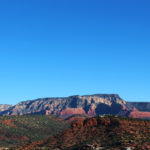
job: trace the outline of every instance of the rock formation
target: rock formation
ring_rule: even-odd
[[[3,109],[3,111],[0,111],[0,115],[15,115],[36,114],[44,114],[48,115],[50,114],[55,115],[59,117],[66,118],[72,115],[83,114],[81,115],[90,116],[88,117],[106,114],[110,114],[127,116],[139,118],[150,118],[150,103],[143,103],[141,106],[141,103],[127,102],[119,97],[119,95],[115,94],[95,94],[93,95],[84,95],[82,96],[78,95],[67,97],[47,98],[38,99],[34,100],[30,100],[18,103],[17,105],[10,107],[10,105],[7,109]],[[136,109],[137,111],[134,110]]]
[[[34,143],[29,144],[31,145],[23,146],[27,149],[31,148],[29,149],[35,148],[40,149],[44,148],[51,149],[57,149],[62,150],[60,149],[79,150],[83,150],[83,149],[87,150],[89,149],[94,150],[98,149],[121,150],[129,148],[131,149],[142,150],[150,149],[149,141],[150,139],[149,135],[150,133],[150,121],[144,120],[134,119],[130,118],[113,116],[109,115],[109,116],[98,117],[94,117],[77,121],[72,123],[71,127],[58,135],[51,137],[44,141],[41,141]]]

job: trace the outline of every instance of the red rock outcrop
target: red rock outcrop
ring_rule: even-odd
[[[134,107],[132,111],[129,115],[129,117],[136,118],[150,118],[150,112],[143,112],[139,111],[135,108]]]
[[[50,149],[68,149],[72,150],[72,146],[79,145],[81,146],[80,148],[75,148],[80,150],[83,149],[82,146],[88,145],[93,145],[96,147],[102,147],[105,149],[105,145],[107,147],[106,149],[113,150],[118,150],[123,149],[127,147],[130,147],[136,150],[140,149],[143,150],[147,149],[150,146],[149,141],[150,127],[149,129],[150,123],[150,121],[127,118],[121,117],[106,116],[104,117],[95,117],[78,121],[73,122],[70,128],[65,131],[57,136],[51,137],[47,140],[39,143],[34,143],[28,146],[35,148],[35,147],[39,148],[46,147]],[[86,143],[83,145],[81,144]]]
[[[83,108],[68,108],[60,112],[60,116],[63,117],[67,117],[72,115],[79,114],[86,115],[86,113]]]
[[[95,116],[96,114],[95,109],[89,109],[88,113],[86,113],[90,116]]]
[[[93,95],[84,95],[82,96],[78,95],[67,97],[46,98],[33,100],[30,101],[30,100],[18,103],[17,105],[8,107],[8,110],[2,109],[5,106],[0,106],[0,115],[16,115],[37,114],[43,114],[50,115],[50,114],[58,116],[63,118],[77,114],[81,114],[86,115],[90,117],[99,115],[108,114],[119,115],[126,116],[130,116],[136,118],[150,118],[150,103],[142,102],[136,103],[138,102],[127,102],[120,98],[119,95],[115,94],[95,94]],[[133,109],[134,107],[138,110]],[[4,110],[6,111],[1,111]]]

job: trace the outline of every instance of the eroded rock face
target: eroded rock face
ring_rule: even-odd
[[[132,111],[129,115],[129,117],[136,118],[150,118],[150,112],[142,112],[138,110],[135,108],[134,107]]]
[[[14,106],[8,111],[7,111],[2,114],[13,115],[33,114],[53,114],[64,118],[75,114],[81,114],[89,116],[93,116],[103,114],[118,114],[122,112],[123,111],[127,111],[126,104],[127,103],[118,96],[119,95],[113,94],[98,94],[96,95],[89,95],[79,96],[79,95],[61,98],[51,98],[39,99],[31,101],[28,101],[22,102]]]
[[[0,104],[0,112],[5,111],[12,107],[12,105],[2,104]]]
[[[148,113],[149,104],[143,103],[142,106],[137,103],[133,103],[127,102],[123,100],[116,94],[97,94],[93,95],[84,95],[82,96],[78,95],[67,97],[47,98],[32,100],[21,102],[14,106],[8,107],[10,109],[3,109],[3,111],[0,111],[0,115],[14,115],[35,114],[44,114],[48,115],[50,114],[55,115],[59,117],[66,118],[72,115],[80,114],[85,115],[89,117],[106,114],[110,114],[128,116],[139,118],[146,117],[146,118],[150,118],[150,109]],[[143,112],[139,110],[138,109],[144,110],[144,106],[146,108],[146,112]],[[138,111],[133,111],[135,107]]]
[[[86,113],[84,109],[82,108],[66,108],[66,109],[61,111],[60,114],[60,116],[64,117],[64,118],[69,116],[72,115],[77,114],[81,114],[86,115]]]

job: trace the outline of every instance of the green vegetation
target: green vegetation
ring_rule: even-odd
[[[10,147],[19,146],[25,143],[28,143],[36,141],[43,140],[51,136],[52,135],[57,134],[62,131],[66,129],[69,125],[69,123],[53,116],[39,115],[25,115],[21,116],[0,116],[0,147]]]
[[[34,147],[43,148],[43,146],[52,149],[59,148],[65,150],[81,150],[86,149],[84,150],[101,149],[114,150],[114,149],[118,150],[122,150],[127,148],[128,147],[135,149],[145,150],[146,149],[150,149],[149,140],[150,142],[150,121],[130,118],[118,116],[108,115],[106,116],[99,116],[75,122],[71,125],[71,127],[64,132],[55,137],[51,137],[47,140],[42,143],[38,144],[31,144],[30,147]]]
[[[27,149],[31,150],[35,148],[39,149],[43,149],[45,150],[59,148],[65,150],[80,150],[84,149],[89,150],[97,148],[100,148],[112,150],[116,149],[117,150],[121,150],[127,147],[131,147],[137,149],[145,150],[146,149],[150,149],[149,143],[150,139],[149,134],[150,136],[150,121],[111,115],[99,116],[76,121],[73,121],[71,127],[69,122],[60,119],[53,116],[39,115],[27,115],[23,116],[0,116],[0,148],[4,147],[8,147],[14,149],[20,148],[21,149]]]

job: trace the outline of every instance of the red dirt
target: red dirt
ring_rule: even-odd
[[[3,120],[2,123],[6,125],[11,127],[16,128],[16,126],[10,121],[12,120]]]

